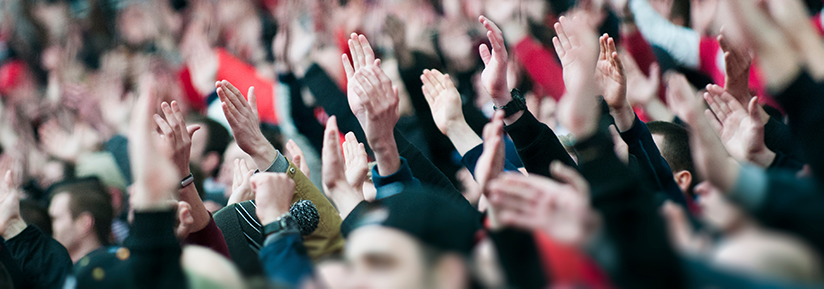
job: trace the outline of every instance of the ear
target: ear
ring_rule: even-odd
[[[202,171],[210,177],[212,176],[212,172],[216,171],[221,162],[221,156],[216,152],[208,152],[204,157],[202,161],[201,166]]]
[[[87,212],[82,212],[74,221],[76,229],[78,230],[79,235],[84,235],[88,233],[94,234],[94,219],[91,213]]]
[[[176,230],[176,234],[179,239],[184,239],[188,236],[190,227],[191,229],[194,223],[194,219],[191,214],[191,206],[187,202],[179,201],[177,210],[178,224]]]
[[[690,172],[686,170],[682,170],[682,171],[675,172],[673,173],[675,180],[677,184],[684,194],[689,194],[690,185],[692,184],[693,177]]]
[[[468,273],[467,268],[461,257],[455,254],[449,253],[442,256],[435,267],[436,284],[436,288],[446,289],[451,288],[468,288],[467,279]]]

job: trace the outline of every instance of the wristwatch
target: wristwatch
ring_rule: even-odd
[[[504,111],[506,117],[508,117],[527,108],[526,105],[525,99],[519,90],[516,88],[511,90],[511,94],[512,100],[504,106],[498,107],[492,107],[496,110],[500,109]]]
[[[297,230],[297,224],[291,214],[287,212],[274,221],[264,226],[263,229],[264,236],[266,236],[275,233],[280,232],[287,229],[293,229]]]
[[[182,179],[180,185],[180,189],[182,189],[190,185],[194,182],[194,178],[192,173],[189,174],[189,175]]]

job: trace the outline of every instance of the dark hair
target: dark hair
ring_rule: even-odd
[[[217,153],[221,158],[232,139],[232,137],[228,130],[222,125],[216,121],[200,115],[196,115],[191,118],[189,122],[202,124],[204,129],[206,130],[207,136],[205,148],[203,154],[207,154],[213,152]],[[215,177],[219,169],[219,166],[211,172],[207,172],[208,176]]]
[[[686,128],[680,125],[669,122],[661,121],[654,121],[647,124],[649,130],[651,134],[658,134],[663,136],[665,145],[661,147],[661,154],[674,172],[685,170],[690,172],[693,175],[691,187],[698,182],[698,178],[695,172],[695,168],[691,154],[689,139],[689,134]]]
[[[22,218],[26,223],[34,226],[41,230],[44,233],[50,236],[52,235],[52,219],[48,212],[48,209],[39,204],[37,201],[30,199],[21,199],[19,204],[20,206],[20,214]]]
[[[279,151],[283,151],[284,143],[283,136],[279,127],[279,126],[273,124],[267,123],[260,123],[259,127],[265,139],[271,144]]]
[[[52,198],[57,194],[66,193],[70,195],[69,208],[72,218],[75,219],[85,212],[91,213],[94,222],[94,229],[97,237],[100,243],[105,246],[110,244],[110,238],[112,222],[114,217],[114,213],[111,196],[97,177],[86,177],[76,179],[66,180],[52,186],[49,190]]]

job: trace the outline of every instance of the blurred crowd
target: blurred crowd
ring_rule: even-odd
[[[814,0],[23,0],[1,0],[0,13],[0,288],[812,288],[824,286],[824,133],[824,2]]]

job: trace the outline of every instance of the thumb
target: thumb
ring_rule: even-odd
[[[572,186],[580,193],[588,193],[588,186],[586,180],[576,171],[570,167],[565,165],[559,161],[553,161],[550,167],[552,177],[563,183],[568,184]]]
[[[749,103],[747,108],[749,113],[750,118],[754,120],[760,120],[760,111],[758,105],[758,98],[756,97],[752,97]]]
[[[248,91],[248,101],[252,109],[254,114],[257,115],[258,113],[256,97],[255,91],[255,87],[251,86]]]
[[[190,140],[194,133],[202,128],[202,126],[198,124],[193,124],[195,125],[189,125],[187,128],[188,133]]]

